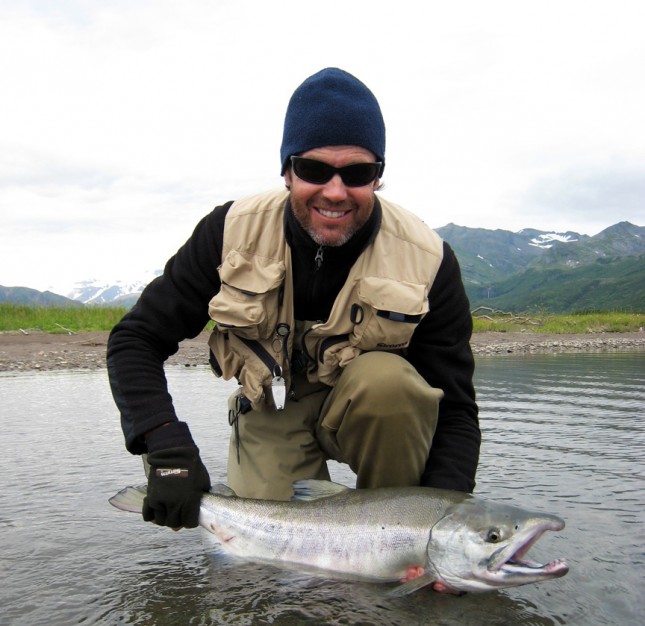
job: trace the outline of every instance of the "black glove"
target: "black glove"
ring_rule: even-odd
[[[147,494],[143,504],[142,514],[145,521],[154,521],[156,524],[173,528],[193,528],[198,525],[200,502],[203,495],[211,487],[209,475],[201,460],[197,446],[193,443],[186,425],[180,421],[158,428],[163,434],[156,432],[154,436],[146,438],[150,452],[147,459],[150,466]],[[186,443],[187,445],[157,449],[159,445],[170,441]]]

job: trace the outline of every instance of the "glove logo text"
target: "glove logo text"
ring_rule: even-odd
[[[186,478],[188,477],[188,470],[179,468],[158,468],[156,471],[156,475],[161,478],[173,476],[175,477]]]

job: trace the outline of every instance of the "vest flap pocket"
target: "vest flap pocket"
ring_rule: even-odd
[[[258,258],[254,262],[235,250],[231,250],[226,256],[219,270],[221,282],[250,295],[267,293],[281,285],[285,275],[285,264],[281,261],[271,261],[266,259],[262,263]]]
[[[279,311],[279,295],[285,272],[284,262],[261,263],[259,259],[248,259],[236,251],[230,251],[219,269],[221,281],[221,289],[209,302],[209,316],[216,322],[218,330],[225,332],[230,330],[247,339],[265,339],[275,332]]]
[[[360,282],[358,289],[358,294],[360,301],[369,305],[377,311],[377,315],[396,321],[418,323],[420,317],[428,312],[427,285],[402,282],[386,278],[374,277],[364,277]]]
[[[409,344],[414,331],[424,315],[428,312],[427,289],[425,285],[402,282],[391,279],[372,277],[366,277],[361,280],[358,286],[358,302],[352,309],[353,330],[350,336],[350,343],[362,350],[387,350],[392,351],[405,349]]]

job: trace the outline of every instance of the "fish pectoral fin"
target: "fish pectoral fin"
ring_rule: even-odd
[[[393,598],[402,597],[414,592],[421,588],[431,584],[436,580],[433,574],[425,574],[409,580],[391,589],[387,592],[387,596]]]
[[[351,488],[330,481],[313,479],[295,481],[292,486],[294,493],[291,499],[293,501],[307,501],[330,497],[349,490]]]

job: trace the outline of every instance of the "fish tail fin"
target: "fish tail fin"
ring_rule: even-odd
[[[113,496],[108,500],[110,504],[120,510],[135,513],[141,513],[144,499],[147,494],[147,485],[140,485],[138,486],[130,486],[123,489]]]

